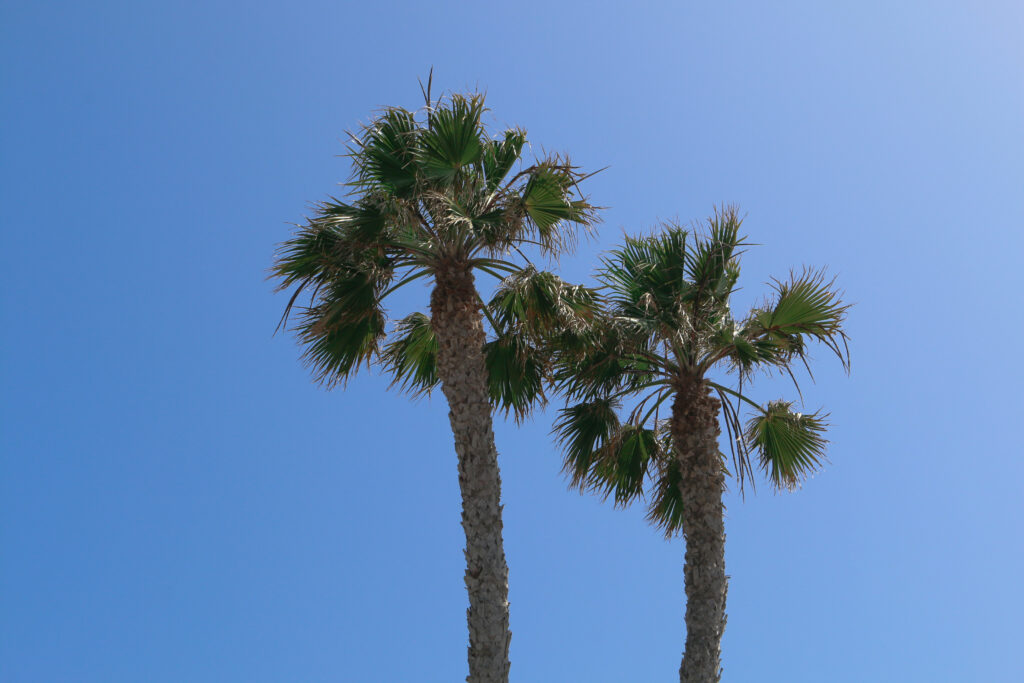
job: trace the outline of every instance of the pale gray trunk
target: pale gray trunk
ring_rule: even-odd
[[[466,566],[465,581],[469,598],[467,615],[469,634],[469,683],[507,683],[510,665],[508,656],[511,636],[509,627],[508,572],[503,546],[500,489],[501,485],[488,392],[488,374],[484,357],[485,333],[472,274],[461,268],[436,273],[436,285],[431,298],[432,323],[439,343],[438,372],[447,401],[458,461],[459,484],[462,496],[462,524],[466,538]]]
[[[681,472],[682,518],[685,543],[686,642],[680,670],[680,683],[717,683],[721,679],[720,644],[726,621],[725,608],[727,588],[724,557],[725,542],[723,505],[724,475],[717,440],[720,431],[718,423],[719,401],[710,395],[710,390],[697,380],[681,387],[673,405],[672,418],[672,431]]]

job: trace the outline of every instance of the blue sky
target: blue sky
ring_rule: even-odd
[[[382,105],[419,106],[418,79],[434,66],[436,88],[487,90],[492,124],[525,126],[535,148],[568,152],[584,168],[610,167],[586,183],[592,200],[608,207],[598,238],[559,265],[566,278],[586,281],[601,251],[663,219],[703,218],[720,201],[740,204],[754,247],[746,256],[740,304],[756,301],[766,280],[803,264],[828,266],[851,299],[852,375],[822,352],[806,403],[832,413],[831,464],[794,494],[728,495],[729,622],[723,644],[726,681],[1022,681],[1024,467],[1017,430],[1021,370],[1011,352],[1020,336],[1024,207],[1024,7],[1015,2],[562,3],[32,3],[9,0],[0,12],[0,216],[2,220],[0,338],[0,679],[14,683],[161,681],[456,681],[465,677],[465,605],[455,463],[443,398],[411,402],[370,373],[331,393],[312,384],[288,335],[271,335],[285,301],[264,279],[274,247],[309,207],[347,177],[343,135]],[[683,643],[682,543],[664,541],[642,516],[568,491],[549,437],[551,410],[519,429],[499,422],[512,607],[512,678],[518,682],[674,680]],[[397,301],[396,315],[424,305],[427,291],[414,288]],[[766,381],[754,391],[771,398],[786,386]]]

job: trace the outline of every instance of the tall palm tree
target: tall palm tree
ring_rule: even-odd
[[[508,681],[510,643],[507,566],[503,547],[499,469],[492,425],[492,404],[521,416],[542,396],[540,365],[520,331],[502,324],[483,305],[475,280],[476,272],[505,280],[493,307],[499,313],[501,302],[538,287],[546,290],[547,302],[566,308],[577,292],[551,276],[506,259],[526,244],[550,256],[571,245],[578,230],[595,224],[595,210],[577,190],[584,176],[564,156],[545,156],[528,165],[521,162],[526,141],[525,131],[513,128],[492,139],[483,127],[484,97],[455,95],[432,102],[428,86],[424,92],[427,105],[419,114],[397,107],[386,108],[354,137],[349,154],[354,171],[346,200],[332,198],[316,205],[314,214],[279,250],[273,272],[281,290],[294,290],[282,322],[304,292],[310,298],[293,329],[304,348],[304,359],[318,381],[330,386],[346,381],[361,365],[379,362],[393,373],[394,381],[412,391],[425,391],[439,383],[447,400],[458,462],[466,561],[465,582],[468,590],[469,682],[492,683]],[[432,284],[428,315],[417,312],[399,320],[388,343],[384,302],[394,290],[424,277]],[[491,317],[493,339],[488,343],[484,315]]]
[[[773,295],[741,318],[735,318],[728,304],[739,276],[740,220],[734,208],[723,208],[706,221],[706,229],[692,233],[672,224],[655,236],[631,239],[605,259],[598,277],[607,293],[604,312],[583,332],[568,332],[559,337],[557,381],[572,403],[561,411],[555,426],[572,484],[582,490],[593,490],[623,506],[642,496],[648,504],[648,519],[671,536],[680,530],[685,538],[686,643],[679,676],[683,683],[720,681],[720,642],[726,621],[723,500],[728,461],[719,449],[720,422],[725,425],[732,456],[732,473],[741,485],[752,476],[755,461],[775,487],[791,488],[820,463],[824,453],[826,421],[824,414],[798,412],[791,401],[777,400],[761,405],[744,394],[743,384],[758,372],[779,370],[791,375],[795,362],[807,363],[807,344],[819,341],[838,355],[848,370],[848,357],[842,325],[847,307],[823,273],[804,270],[772,283]],[[737,383],[722,383],[721,375],[733,374]],[[741,408],[751,414],[745,425],[741,421]]]

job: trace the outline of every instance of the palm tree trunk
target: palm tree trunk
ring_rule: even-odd
[[[488,377],[484,354],[485,335],[478,298],[472,274],[465,269],[458,268],[436,274],[436,285],[431,298],[432,323],[439,343],[438,374],[450,409],[449,415],[458,461],[459,484],[462,496],[462,524],[466,538],[465,558],[467,563],[465,581],[469,597],[467,616],[469,632],[469,683],[507,683],[510,667],[508,654],[511,636],[509,627],[508,572],[503,546],[500,489],[501,485],[488,391]]]
[[[724,476],[717,440],[720,431],[718,423],[719,401],[710,395],[710,389],[697,380],[681,387],[674,401],[672,412],[672,434],[681,471],[682,518],[685,543],[686,642],[680,670],[680,683],[717,683],[721,678],[720,645],[726,622],[725,608],[727,587],[724,558],[725,541],[723,504]]]

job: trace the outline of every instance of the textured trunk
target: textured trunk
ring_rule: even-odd
[[[465,556],[467,564],[465,578],[469,599],[467,616],[469,632],[469,683],[507,683],[510,665],[508,655],[511,636],[509,628],[508,571],[503,547],[500,490],[501,485],[488,392],[488,376],[484,356],[485,333],[472,274],[461,268],[437,273],[436,285],[431,298],[432,323],[439,343],[438,372],[447,401],[458,461],[459,483],[462,496],[462,523],[466,538]]]
[[[718,422],[719,401],[710,395],[710,390],[695,380],[681,387],[673,405],[672,416],[672,431],[682,475],[680,486],[683,503],[683,530],[685,541],[686,642],[680,670],[680,682],[685,683],[717,683],[721,677],[720,644],[726,621],[725,608],[727,588],[724,559],[725,540],[723,503],[724,477],[717,441],[720,432]]]

